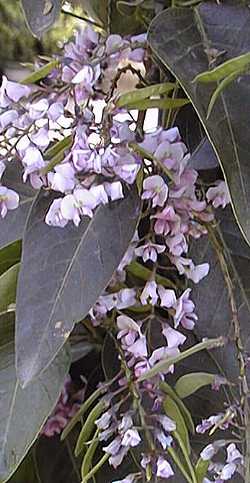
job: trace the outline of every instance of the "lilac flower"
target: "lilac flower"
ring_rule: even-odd
[[[0,113],[0,133],[1,133],[17,119],[18,119],[18,112],[15,110],[9,110],[5,112],[4,111],[1,115]]]
[[[54,102],[56,103],[52,103],[49,108],[47,114],[49,119],[53,121],[57,121],[64,113],[64,106],[62,102]]]
[[[171,257],[171,260],[176,266],[180,275],[184,275],[185,274],[187,278],[191,280],[196,284],[200,282],[204,277],[206,277],[209,271],[209,264],[207,263],[200,264],[195,266],[192,260],[187,258],[181,257]]]
[[[160,415],[156,416],[157,421],[159,422],[162,427],[163,427],[164,431],[168,432],[175,431],[176,429],[176,424],[172,419],[167,416],[163,415]]]
[[[13,102],[18,102],[21,98],[30,96],[31,90],[28,86],[27,86],[14,82],[8,80],[6,76],[3,76],[2,80],[2,84],[0,90],[0,108],[5,108],[9,107],[12,103]]]
[[[13,210],[17,208],[19,204],[19,195],[13,190],[7,188],[3,186],[0,186],[0,214],[3,219],[6,215],[8,210]]]
[[[184,235],[180,233],[173,236],[168,236],[166,239],[166,243],[169,248],[170,253],[176,256],[180,256],[183,253],[187,253],[188,247],[186,239]]]
[[[223,181],[218,181],[215,187],[212,187],[208,189],[206,196],[208,202],[212,202],[212,205],[216,208],[220,207],[221,205],[224,209],[226,205],[230,203],[230,196],[226,183]]]
[[[166,435],[164,431],[157,429],[154,431],[155,437],[157,440],[161,445],[164,450],[166,450],[167,447],[171,446],[173,439],[170,435]]]
[[[122,446],[129,447],[134,447],[138,445],[140,443],[141,439],[141,438],[137,430],[132,428],[126,431],[123,437],[121,442]]]
[[[156,262],[157,260],[157,255],[164,252],[166,248],[165,245],[161,245],[149,242],[148,243],[135,249],[135,254],[143,259],[144,262],[151,260],[152,262]]]
[[[167,198],[168,194],[168,187],[162,177],[158,175],[154,175],[145,179],[143,183],[143,190],[142,199],[152,199],[152,205],[153,207],[158,206],[163,206]]]
[[[41,149],[44,150],[47,148],[50,142],[49,136],[48,134],[48,130],[44,128],[40,128],[38,131],[31,135],[31,141],[37,146]]]
[[[122,185],[120,181],[116,181],[112,183],[104,183],[104,187],[106,192],[113,202],[114,201],[120,199],[124,197],[123,192]]]
[[[53,190],[62,192],[63,193],[69,192],[73,190],[75,186],[76,181],[75,176],[75,172],[73,168],[70,163],[63,163],[55,167],[55,173],[48,173],[48,180],[49,184]]]
[[[151,367],[152,367],[157,363],[162,360],[164,360],[168,358],[168,357],[172,357],[178,355],[180,351],[179,350],[178,348],[174,347],[168,347],[164,346],[154,350],[150,357],[148,361],[150,366]],[[166,373],[171,372],[171,374],[174,370],[174,366],[172,365],[164,372]]]
[[[47,99],[45,98],[44,98],[34,103],[30,104],[29,110],[29,114],[30,118],[34,121],[43,118],[49,108],[49,103]]]
[[[167,289],[160,285],[158,285],[158,293],[160,297],[161,303],[159,304],[163,307],[170,308],[174,306],[176,302],[176,296],[175,291],[171,289]]]
[[[62,228],[66,226],[68,222],[68,220],[63,217],[61,210],[61,204],[62,198],[58,198],[60,199],[55,199],[52,203],[46,216],[45,219],[46,224],[53,226],[61,227]]]
[[[170,348],[177,348],[185,342],[186,338],[183,334],[176,330],[166,324],[165,324],[164,328],[162,331],[162,333],[167,340],[168,346]]]
[[[197,319],[196,313],[195,315],[194,312],[194,304],[189,298],[191,290],[192,289],[186,289],[185,291],[177,301],[174,307],[175,309],[175,313],[174,318],[175,328],[179,326],[180,322],[186,329],[192,330]]]
[[[228,424],[227,420],[225,423],[224,418],[224,414],[222,413],[218,413],[220,414],[210,416],[208,419],[203,419],[201,423],[196,428],[196,432],[199,433],[203,434],[217,424],[220,429],[227,429],[228,425]],[[222,421],[221,423],[220,425],[220,421]]]
[[[77,227],[81,220],[81,216],[89,216],[91,219],[93,216],[93,210],[96,206],[96,200],[93,194],[89,190],[82,188],[76,188],[73,193],[65,196],[62,200],[61,204],[61,208],[62,216],[67,220],[72,220]]]
[[[164,478],[168,478],[174,475],[173,469],[166,459],[161,456],[160,456],[157,461],[157,477]]]
[[[140,297],[140,298],[142,305],[145,305],[149,303],[149,304],[154,305],[156,304],[158,300],[157,285],[155,281],[151,280],[152,281],[147,282],[144,288]]]
[[[45,166],[45,163],[42,155],[39,149],[38,149],[34,147],[29,147],[26,151],[24,158],[22,159],[22,163],[25,169],[24,171],[23,178],[24,182],[26,182],[28,177],[29,176],[33,174],[38,172],[40,170]]]

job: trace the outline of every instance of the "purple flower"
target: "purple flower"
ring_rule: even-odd
[[[1,115],[0,113],[0,133],[2,132],[9,126],[17,119],[18,119],[18,112],[15,110],[9,110],[5,112],[4,111]]]
[[[56,103],[52,103],[49,108],[47,114],[49,119],[53,121],[57,121],[64,113],[64,107],[63,103],[59,102],[54,102]]]
[[[160,456],[157,461],[157,477],[164,478],[168,478],[174,475],[174,473],[171,466],[166,459],[161,456]]]
[[[13,210],[17,208],[19,204],[19,195],[13,190],[7,188],[3,186],[0,186],[0,214],[3,219],[6,215],[8,210]]]
[[[58,191],[62,193],[68,192],[74,189],[76,181],[75,176],[75,172],[73,168],[70,163],[63,163],[53,168],[55,169],[55,173],[48,173],[48,180],[49,184],[53,190]]]
[[[228,425],[228,422],[225,422],[224,420],[224,414],[222,413],[218,413],[220,414],[210,416],[208,419],[203,419],[201,423],[196,428],[196,432],[202,434],[204,433],[213,427],[213,426],[218,425],[219,428],[223,430],[223,429],[227,429]],[[220,421],[223,421],[222,423],[220,425]]]
[[[135,249],[135,254],[143,259],[144,262],[151,260],[152,262],[156,262],[157,260],[157,255],[164,252],[166,248],[165,245],[153,244],[155,243],[148,242],[148,243]]]
[[[169,249],[170,253],[176,256],[180,256],[183,252],[187,254],[188,247],[187,242],[185,236],[181,233],[180,233],[173,236],[168,236],[166,239],[166,243]]]
[[[81,220],[81,216],[89,216],[91,219],[93,216],[93,210],[96,206],[96,200],[93,194],[89,190],[82,188],[76,188],[73,193],[74,194],[67,195],[63,198],[61,204],[61,208],[62,216],[67,220],[72,220],[77,227]]]
[[[142,199],[152,199],[152,205],[153,207],[158,206],[163,206],[167,198],[168,194],[168,187],[162,177],[158,175],[154,175],[145,179],[143,183],[143,190]]]
[[[104,183],[104,187],[106,192],[113,202],[114,201],[120,199],[124,197],[123,192],[122,185],[120,181],[116,181],[112,183]]]

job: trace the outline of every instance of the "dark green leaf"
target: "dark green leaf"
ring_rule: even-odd
[[[196,373],[191,373],[183,376],[179,378],[175,386],[175,390],[180,398],[183,399],[189,396],[201,388],[207,385],[211,385],[214,381],[215,377],[214,374],[211,374],[203,372],[198,372]]]
[[[208,471],[209,463],[210,465],[210,460],[204,460],[201,458],[200,457],[195,467],[195,471],[197,478],[198,483],[203,483],[205,477],[206,477]]]
[[[100,400],[96,405],[90,412],[85,422],[84,423],[79,436],[75,449],[75,456],[77,457],[82,452],[87,449],[86,443],[88,443],[91,438],[91,437],[95,430],[96,429],[95,422],[101,415],[104,411],[106,406],[103,400]]]
[[[212,94],[217,85],[216,83],[207,84],[191,83],[195,76],[209,69],[211,61],[211,52],[216,51],[217,55],[216,61],[229,60],[250,50],[250,33],[248,26],[250,19],[250,10],[246,7],[212,3],[205,3],[194,9],[169,9],[159,15],[153,20],[149,32],[149,43],[155,55],[174,75],[183,87],[193,104],[219,160],[229,187],[236,216],[246,239],[250,240],[250,218],[246,215],[250,201],[250,170],[249,157],[248,134],[250,103],[250,75],[244,75],[231,83],[218,99],[209,118],[206,119],[209,102]]]
[[[61,8],[61,0],[35,0],[35,2],[32,0],[22,0],[22,5],[27,23],[32,33],[37,37],[41,37],[41,35],[53,25],[59,15]]]
[[[19,163],[13,161],[8,166],[3,177],[3,184],[8,187],[18,192],[20,196],[20,205],[15,211],[9,211],[4,219],[0,218],[0,248],[22,238],[26,221],[30,208],[35,196],[36,192],[28,183],[24,184],[22,180],[22,171]]]
[[[18,375],[22,384],[27,383],[49,365],[70,334],[75,322],[84,318],[108,283],[121,260],[134,234],[140,210],[140,205],[136,187],[130,189],[123,200],[106,205],[98,207],[92,219],[85,217],[77,228],[72,223],[63,228],[56,228],[46,225],[44,221],[45,214],[53,199],[53,195],[42,192],[37,198],[33,205],[26,228],[23,244],[22,260],[17,293],[17,330],[16,339],[17,355],[16,362]]]
[[[15,242],[10,244],[0,250],[0,275],[10,268],[12,266],[19,262],[21,258],[21,241],[17,241]]]
[[[6,311],[10,305],[15,303],[17,282],[20,264],[18,263],[10,268],[0,276],[0,313]]]
[[[14,312],[9,312],[0,315],[0,368],[1,390],[0,427],[0,482],[6,481],[18,466],[39,433],[43,425],[54,406],[58,398],[63,383],[69,367],[69,357],[63,349],[51,366],[26,389],[21,388],[16,378],[13,335],[14,329]]]

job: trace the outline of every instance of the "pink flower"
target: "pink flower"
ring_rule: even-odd
[[[174,234],[179,233],[178,232],[180,228],[180,218],[175,212],[174,208],[171,206],[167,206],[162,210],[164,211],[159,212],[151,217],[156,219],[156,221],[154,227],[155,234],[156,233],[162,235],[166,235],[170,233],[174,235]]]
[[[148,243],[135,249],[135,254],[140,257],[142,257],[143,261],[145,262],[149,260],[156,262],[157,260],[157,255],[164,252],[166,248],[165,245],[153,244],[155,243],[148,242]]]
[[[167,198],[168,194],[168,187],[162,177],[158,175],[154,175],[145,179],[143,183],[143,190],[142,199],[152,199],[152,205],[153,207],[158,206],[163,206]]]
[[[206,196],[208,201],[211,202],[214,207],[215,208],[219,208],[217,207],[222,206],[224,209],[226,205],[230,203],[230,195],[226,184],[225,181],[218,181],[215,187],[212,187],[208,189]]]

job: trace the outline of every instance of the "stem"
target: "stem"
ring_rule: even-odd
[[[64,14],[70,16],[79,20],[84,21],[94,26],[103,30],[103,29],[102,25],[99,24],[93,20],[85,16],[79,15],[73,12],[67,11],[62,8],[61,11]]]

